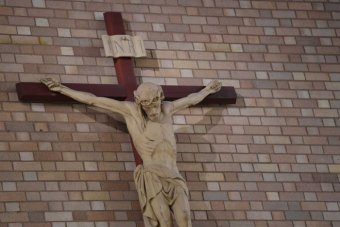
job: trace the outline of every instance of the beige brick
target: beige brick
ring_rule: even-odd
[[[98,191],[96,192],[83,192],[83,196],[84,200],[93,200],[97,201],[104,200],[110,200],[110,196],[108,192],[104,192]]]
[[[332,165],[327,166],[329,167],[329,171],[332,173],[340,173],[340,165],[336,164]]]
[[[84,170],[83,164],[80,162],[57,162],[56,164],[57,170],[71,170],[75,171]]]
[[[31,151],[36,151],[38,148],[37,143],[33,142],[10,142],[10,149],[13,151],[26,151],[24,152]]]
[[[177,68],[187,68],[196,69],[198,67],[196,61],[189,61],[191,60],[183,61],[175,60],[174,62],[173,60],[174,67]]]
[[[271,212],[265,211],[248,211],[247,214],[247,218],[251,220],[272,220]]]
[[[45,0],[32,0],[33,7],[44,8],[46,7]]]
[[[53,114],[49,113],[28,113],[26,114],[28,121],[34,121],[41,122],[43,121],[50,122],[54,121],[54,117]]]
[[[2,72],[24,72],[24,68],[22,64],[18,64],[6,63],[0,63],[0,67]]]
[[[223,61],[212,61],[214,62],[210,62],[211,67],[212,69],[221,70],[231,70],[235,69],[235,64],[233,62],[229,62],[227,63]]]
[[[326,206],[324,202],[302,202],[301,205],[302,209],[305,210],[326,210]]]
[[[64,201],[68,200],[68,194],[65,192],[41,192],[41,196],[42,200],[49,201]]]
[[[186,163],[184,164],[178,163],[178,168],[182,171],[203,171],[203,168],[201,164],[199,163]]]
[[[254,170],[257,172],[279,172],[279,168],[278,168],[277,164],[254,164]]]
[[[8,44],[12,43],[11,36],[7,35],[0,35],[0,44]]]
[[[21,171],[38,171],[42,169],[41,167],[41,163],[39,162],[15,162],[13,163],[14,169],[14,170]]]
[[[289,137],[285,136],[266,136],[266,139],[267,143],[272,144],[290,144],[291,142]]]
[[[6,212],[8,213],[4,213],[1,215],[1,219],[3,223],[24,222],[28,222],[29,220],[27,213],[19,212]]]
[[[207,24],[206,17],[196,16],[182,16],[182,20],[184,24]]]
[[[17,25],[24,26],[22,25],[30,26],[35,25],[34,19],[33,18],[23,17],[9,16],[8,20],[9,22],[9,24]]]
[[[208,51],[214,52],[216,51],[223,52],[227,52],[231,51],[230,46],[227,44],[218,44],[212,43],[208,43],[206,44],[205,44],[207,52]]]
[[[158,68],[159,66],[159,62],[157,60],[149,59],[138,59],[136,62],[137,67],[145,67]]]
[[[58,33],[58,36],[63,37],[71,37],[71,30],[66,28],[59,28],[57,29]]]
[[[0,29],[3,35],[4,34],[15,34],[17,33],[16,28],[15,26],[1,25],[0,24]]]
[[[57,59],[59,64],[70,65],[83,65],[84,63],[83,64],[83,59],[80,57],[64,57],[58,56]]]
[[[0,174],[0,179],[3,181],[23,180],[23,178],[22,174],[10,172],[4,172]],[[4,182],[3,185],[3,190],[6,191],[17,191],[16,183],[14,182]]]
[[[41,180],[46,181],[50,181],[65,180],[65,174],[62,172],[39,172],[38,175],[38,179]]]
[[[73,136],[74,141],[99,141],[99,138],[97,133],[72,133],[72,138]]]
[[[80,179],[82,180],[89,181],[106,180],[106,176],[105,173],[101,172],[102,173],[94,172],[87,172],[85,173],[80,173],[79,176],[80,174]],[[120,169],[123,170],[124,170],[124,168]]]
[[[0,162],[1,166],[0,165],[0,170],[3,171],[9,170],[9,171],[13,169],[12,164],[11,166],[11,162]]]
[[[2,7],[0,10],[1,14],[4,15],[13,15],[13,9],[10,7]]]
[[[71,36],[74,37],[83,38],[81,37],[86,38],[97,38],[97,34],[95,30],[91,30],[79,29],[71,29]]]
[[[71,221],[73,220],[72,213],[73,212],[45,212],[45,217],[46,221]]]
[[[26,199],[25,197],[25,193],[23,192],[0,192],[0,201],[8,201],[6,202],[15,201],[25,201]]]
[[[41,27],[49,27],[49,22],[47,18],[35,18],[35,22],[36,26]]]
[[[200,173],[199,176],[200,176],[200,180],[205,181],[224,181],[224,175],[221,173]]]
[[[207,201],[190,201],[190,208],[193,210],[211,210],[212,208],[211,209],[211,204]]]

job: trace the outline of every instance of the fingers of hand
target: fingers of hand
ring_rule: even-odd
[[[221,82],[216,80],[215,82],[214,80],[214,84],[216,87],[220,87],[221,86]]]
[[[47,85],[49,81],[46,79],[42,79],[40,80],[43,84]]]
[[[216,89],[219,90],[221,89],[222,85],[222,83],[218,81],[217,86],[216,84]]]
[[[220,81],[216,80],[214,81],[212,81],[211,84],[210,88],[215,91],[221,90],[220,89],[222,85]]]
[[[50,78],[47,78],[39,80],[47,86],[50,87],[57,86],[59,83],[56,81]]]
[[[50,88],[56,87],[57,85],[56,84],[52,82],[49,82],[45,84]]]

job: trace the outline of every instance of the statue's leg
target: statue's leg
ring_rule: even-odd
[[[192,227],[191,219],[190,214],[190,208],[188,198],[185,192],[182,188],[178,187],[176,190],[176,199],[171,208],[175,218],[178,226],[181,227]]]
[[[156,216],[160,224],[160,227],[172,227],[171,211],[169,206],[168,203],[168,202],[162,193],[159,193],[158,195],[151,200],[151,205]]]

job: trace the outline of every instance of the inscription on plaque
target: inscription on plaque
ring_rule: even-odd
[[[105,52],[105,55],[108,57],[145,57],[146,55],[146,51],[144,46],[143,41],[140,36],[118,35],[111,36],[105,35],[103,35],[102,38],[103,43]]]

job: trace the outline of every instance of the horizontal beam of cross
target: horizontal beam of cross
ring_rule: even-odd
[[[54,103],[75,103],[76,101],[70,98],[59,93],[51,92],[46,86],[41,83],[26,82],[17,83],[17,92],[19,100],[23,102]],[[87,84],[65,83],[64,85],[72,89],[91,93],[97,96],[110,98],[118,100],[125,100],[128,96],[126,90],[123,86],[119,85],[99,84]],[[236,98],[237,96],[234,87],[222,87],[220,91],[217,93],[210,95],[199,104],[232,104],[236,103]],[[162,85],[166,101],[172,101],[186,96],[192,93],[197,92],[203,88],[203,86],[176,86]]]

